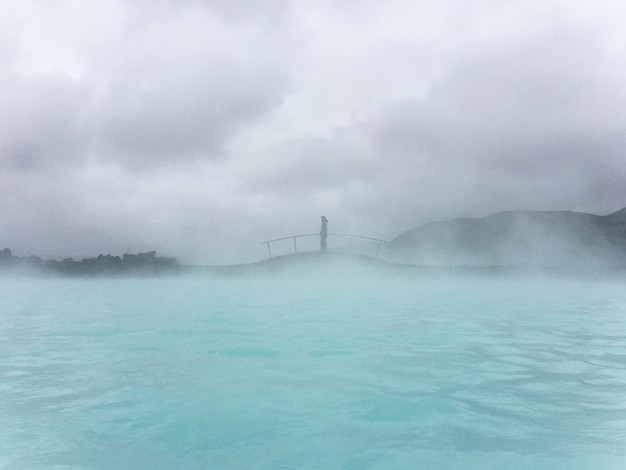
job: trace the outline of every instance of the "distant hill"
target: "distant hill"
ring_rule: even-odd
[[[532,266],[543,266],[626,265],[626,208],[605,216],[567,211],[517,211],[499,212],[483,218],[461,218],[427,224],[408,231],[391,240],[388,246],[391,261],[431,265],[507,266],[511,265]]]

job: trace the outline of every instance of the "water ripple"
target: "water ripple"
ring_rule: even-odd
[[[626,461],[623,448],[626,435],[626,294],[619,284],[556,282],[549,284],[526,281],[494,283],[488,280],[415,282],[361,281],[351,284],[252,281],[163,280],[118,282],[44,281],[1,285],[0,336],[0,466],[4,468],[349,468],[620,468]]]

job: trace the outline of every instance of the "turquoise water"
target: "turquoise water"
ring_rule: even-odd
[[[573,279],[394,279],[345,275],[315,279],[297,278],[69,280],[35,279],[1,279],[0,293],[0,467],[12,469],[171,469],[458,469],[626,469],[626,291],[623,281],[585,281]]]

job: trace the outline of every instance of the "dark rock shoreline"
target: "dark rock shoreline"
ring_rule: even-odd
[[[301,253],[275,257],[254,263],[244,264],[208,266],[179,264],[175,258],[157,257],[155,251],[119,256],[106,255],[78,260],[70,258],[62,260],[44,260],[38,256],[18,257],[12,255],[11,249],[0,250],[0,274],[34,277],[48,277],[57,276],[73,278],[147,277],[170,276],[196,276],[212,278],[267,277],[281,277],[297,278],[311,276],[334,279],[347,279],[362,275],[381,275],[386,277],[418,279],[459,276],[516,277],[543,275],[563,277],[580,277],[590,279],[616,278],[623,279],[626,274],[626,265],[601,266],[577,266],[555,265],[551,266],[497,265],[425,265],[391,262],[366,256],[346,253],[321,253],[317,252]]]
[[[19,257],[13,255],[9,248],[0,250],[0,272],[28,274],[55,275],[61,275],[71,277],[87,277],[133,275],[161,275],[177,273],[181,271],[181,267],[175,258],[157,257],[155,251],[136,254],[125,254],[121,257],[101,254],[97,257],[78,260],[67,258],[61,261],[52,259],[45,260],[37,256]]]

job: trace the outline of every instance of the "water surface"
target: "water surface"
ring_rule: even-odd
[[[242,469],[499,469],[503,468],[626,469],[626,290],[621,280],[459,278],[403,279],[330,273],[322,278],[144,279],[95,280],[1,279],[0,288],[0,467],[15,469],[60,468],[66,469],[197,468]]]

